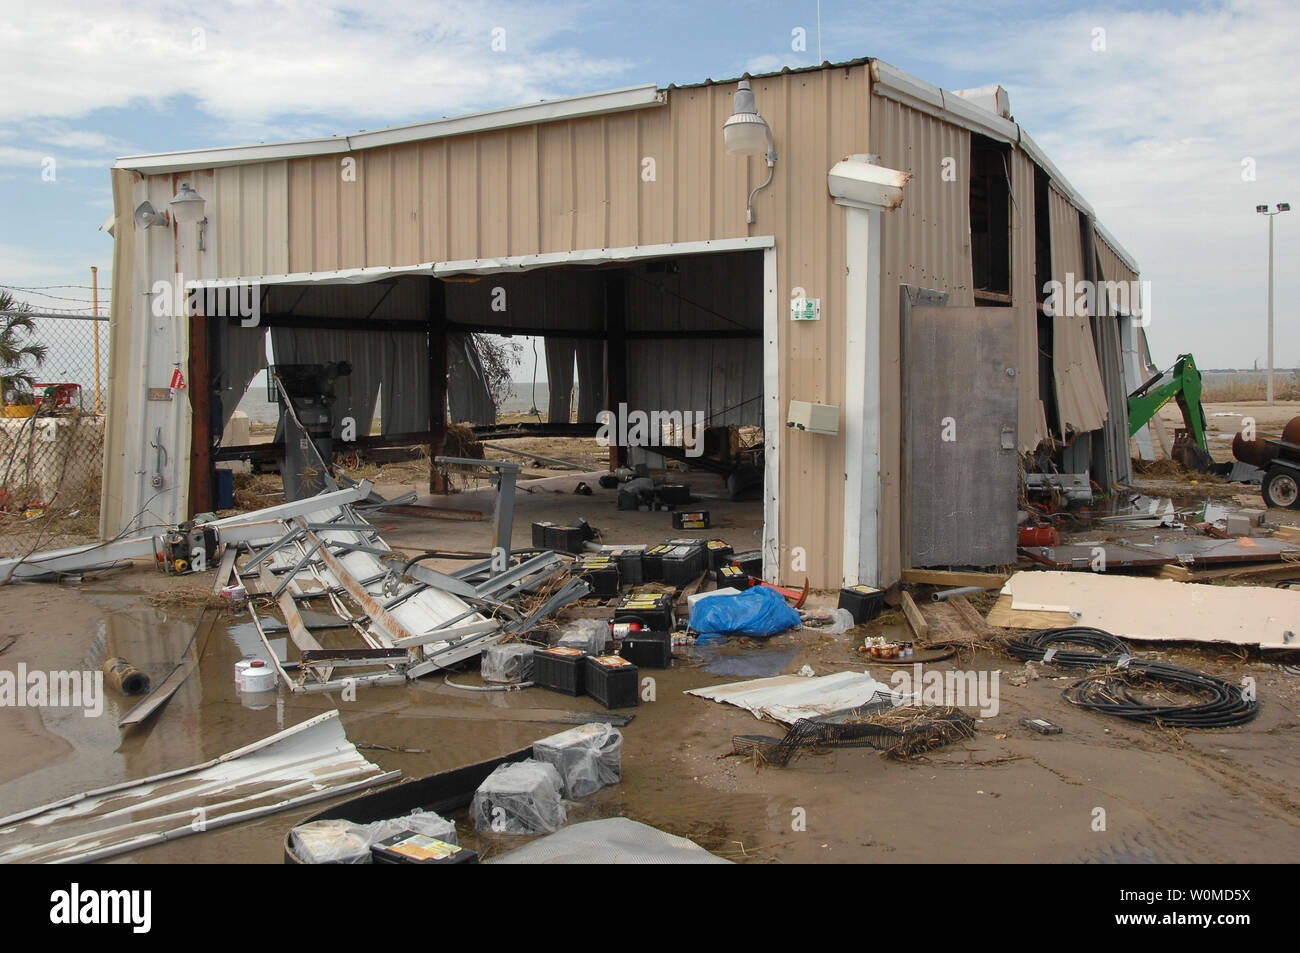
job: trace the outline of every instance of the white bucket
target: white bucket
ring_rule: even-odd
[[[277,679],[276,669],[261,659],[244,659],[236,663],[235,679],[237,690],[242,693],[247,692],[262,692],[267,691],[275,687]]]
[[[246,587],[241,584],[233,584],[228,586],[223,587],[220,592],[222,598],[231,603],[236,607],[241,606],[247,601],[248,596]]]

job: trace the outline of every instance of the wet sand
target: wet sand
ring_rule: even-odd
[[[748,862],[1007,861],[1089,862],[1290,861],[1300,847],[1299,677],[1265,661],[1239,662],[1213,650],[1164,653],[1167,658],[1236,679],[1245,673],[1256,677],[1264,707],[1258,721],[1242,729],[1177,734],[1074,710],[1059,695],[1072,676],[1010,684],[1023,664],[983,652],[967,667],[1001,673],[1000,713],[981,722],[976,736],[907,764],[889,760],[866,748],[802,757],[788,767],[756,769],[752,761],[725,757],[732,734],[782,734],[781,728],[733,708],[682,694],[685,689],[812,666],[818,674],[864,668],[888,682],[889,666],[866,666],[854,650],[853,633],[837,636],[806,630],[679,659],[672,670],[654,673],[657,700],[640,705],[625,733],[623,783],[571,804],[570,821],[621,814],[686,836],[731,859]],[[210,641],[199,670],[148,725],[123,737],[114,722],[129,703],[109,692],[103,718],[86,718],[74,711],[0,709],[0,812],[9,813],[97,786],[202,761],[337,706],[351,741],[429,749],[427,754],[366,751],[374,762],[413,778],[513,751],[565,726],[428,716],[432,709],[489,717],[514,707],[599,710],[597,703],[536,689],[488,696],[457,691],[430,677],[415,685],[361,690],[353,703],[329,696],[293,696],[282,687],[265,707],[251,708],[234,692],[233,665],[244,653],[231,633],[219,630]],[[141,606],[147,591],[167,586],[166,578],[139,568],[76,587],[26,583],[0,589],[2,629],[20,638],[0,659],[2,667],[76,668],[108,651],[131,658],[156,680],[164,676],[192,633],[195,610],[172,614]],[[119,862],[279,863],[284,833],[323,804],[125,855]],[[1032,714],[1063,726],[1060,736],[1040,737],[1018,724]],[[466,837],[480,847],[503,851],[523,839]],[[1092,830],[1097,807],[1106,809],[1106,831]],[[105,621],[106,645],[98,645],[98,621]]]

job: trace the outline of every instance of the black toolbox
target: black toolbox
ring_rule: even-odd
[[[673,527],[677,529],[689,529],[694,530],[710,528],[710,516],[709,511],[700,510],[696,511],[676,511],[672,512]]]
[[[639,702],[639,673],[636,665],[617,655],[588,656],[585,661],[586,693],[608,709],[638,706]]]
[[[660,669],[670,668],[672,663],[672,636],[671,632],[637,631],[623,635],[620,645],[619,655],[639,668]]]
[[[643,549],[614,549],[603,552],[617,563],[619,571],[619,582],[621,587],[626,587],[640,585],[644,582],[643,563]]]
[[[662,580],[663,567],[662,562],[663,555],[671,551],[674,547],[666,543],[651,547],[643,552],[642,565],[643,582],[657,582]]]
[[[555,526],[554,522],[546,521],[538,521],[531,524],[532,546],[536,549],[541,550],[550,549],[547,543],[546,534],[547,529]]]
[[[761,551],[753,550],[732,555],[731,563],[738,566],[750,576],[761,579],[763,572],[763,561]]]
[[[729,563],[734,553],[733,547],[724,540],[716,539],[706,541],[706,549],[708,561],[707,568],[714,571],[721,566]]]
[[[841,588],[837,608],[847,609],[857,624],[870,621],[880,614],[884,603],[884,590],[864,585]]]
[[[535,685],[574,696],[581,696],[585,690],[585,660],[588,656],[579,649],[563,646],[557,646],[552,648],[535,652],[533,656],[533,681]]]
[[[471,849],[406,830],[371,845],[371,860],[377,864],[478,864],[478,855]]]
[[[584,545],[588,537],[585,526],[579,524],[563,526],[553,525],[546,525],[544,533],[545,548],[572,554],[580,554],[584,552]]]
[[[737,565],[725,564],[714,570],[714,580],[718,589],[731,588],[742,591],[750,587],[749,575]]]
[[[690,489],[688,484],[663,483],[655,487],[655,495],[660,502],[672,505],[684,505],[690,503]]]
[[[706,557],[703,546],[677,545],[661,556],[661,581],[666,585],[681,587],[688,585],[700,576],[703,571]]]
[[[673,627],[673,600],[670,595],[658,593],[630,593],[624,597],[615,611],[612,623],[640,623],[644,629],[654,631],[671,631]]]
[[[588,554],[577,559],[572,566],[572,576],[586,580],[591,588],[591,594],[597,596],[617,596],[620,588],[620,572],[618,563],[608,555]]]

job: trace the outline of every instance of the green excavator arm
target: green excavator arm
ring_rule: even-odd
[[[1172,399],[1177,401],[1188,429],[1196,445],[1208,453],[1206,433],[1207,425],[1201,400],[1202,379],[1191,354],[1184,354],[1179,356],[1172,368],[1148,381],[1128,396],[1129,436],[1133,436],[1154,417],[1162,407]]]

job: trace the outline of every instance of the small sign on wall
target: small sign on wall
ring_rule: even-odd
[[[808,298],[796,298],[791,301],[791,321],[815,321],[820,319],[820,299]]]

